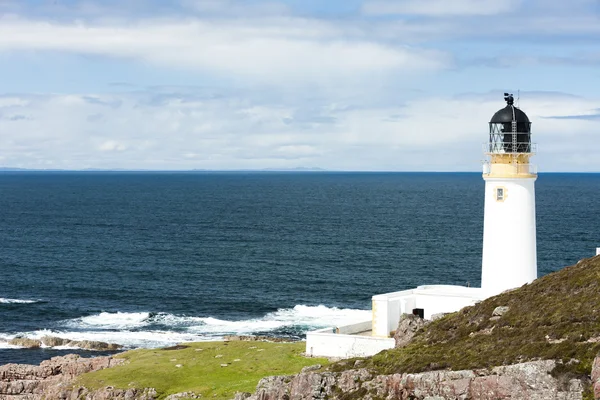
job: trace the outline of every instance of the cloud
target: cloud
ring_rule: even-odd
[[[521,0],[505,0],[501,1],[493,0],[454,0],[450,1],[446,0],[367,0],[363,6],[363,12],[368,15],[414,15],[435,16],[496,15],[511,12],[517,9],[521,5]]]
[[[600,109],[596,109],[594,110],[590,110],[589,113],[576,115],[564,115],[552,116],[544,117],[549,119],[568,120],[589,120],[591,121],[600,120]]]
[[[483,158],[482,147],[488,136],[488,121],[493,113],[504,106],[500,92],[468,94],[450,97],[425,97],[403,104],[380,104],[367,99],[352,101],[317,96],[307,105],[305,99],[274,98],[268,101],[248,92],[217,96],[209,95],[198,88],[154,90],[110,94],[24,95],[0,98],[3,113],[9,115],[19,112],[33,118],[15,121],[0,120],[0,140],[3,144],[3,165],[12,167],[81,169],[86,168],[172,169],[245,169],[318,167],[335,170],[439,170],[443,171],[464,170],[477,171]],[[598,100],[558,93],[521,92],[521,104],[533,122],[533,138],[539,145],[539,154],[534,159],[541,171],[576,170],[600,171],[600,161],[594,156],[600,149],[595,133],[600,127],[600,120],[558,119],[550,117],[565,115],[586,115],[598,108]],[[583,157],[588,163],[580,165],[576,157]],[[119,108],[105,106],[118,101]],[[294,123],[285,123],[296,118],[301,121]],[[88,102],[90,96],[99,101]]]
[[[11,121],[17,121],[24,120],[28,119],[28,117],[24,115],[14,115],[8,118]]]
[[[337,28],[327,24],[297,19],[266,20],[251,24],[234,20],[145,20],[126,25],[90,23],[54,23],[17,18],[5,18],[0,20],[0,51],[53,51],[97,55],[137,61],[175,68],[185,68],[193,71],[258,78],[264,80],[273,80],[289,82],[295,80],[304,81],[313,79],[346,79],[350,76],[401,71],[414,73],[425,70],[436,70],[449,65],[450,59],[444,52],[379,42],[367,39],[349,39]]]
[[[109,140],[99,144],[101,145],[97,148],[102,152],[112,152],[119,151],[119,152],[123,151],[127,149],[127,146],[117,141],[113,140]]]

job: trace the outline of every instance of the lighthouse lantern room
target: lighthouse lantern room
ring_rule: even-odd
[[[514,96],[505,92],[505,99],[507,106],[494,114],[489,124],[489,142],[484,146],[488,159],[484,165],[483,176],[485,183],[485,198],[482,264],[482,290],[490,295],[521,286],[537,278],[535,195],[534,184],[537,178],[537,171],[534,165],[530,164],[530,159],[536,148],[531,142],[531,123],[525,113],[514,105]]]

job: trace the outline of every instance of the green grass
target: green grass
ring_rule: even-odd
[[[328,365],[327,359],[301,357],[305,347],[305,343],[233,342],[206,342],[186,344],[187,348],[171,350],[163,349],[130,351],[117,356],[129,361],[124,365],[83,375],[75,383],[93,390],[108,386],[124,389],[154,387],[157,391],[161,399],[170,394],[185,392],[191,392],[202,394],[203,398],[222,399],[231,399],[236,392],[254,392],[258,381],[264,377],[274,375],[286,375],[298,373],[303,367],[316,364]],[[221,364],[228,364],[223,368]]]
[[[541,359],[558,359],[565,363],[555,370],[557,375],[567,375],[584,377],[590,373],[592,362],[600,350],[600,344],[587,339],[600,337],[600,256],[582,261],[576,265],[548,275],[518,289],[498,295],[436,321],[421,330],[409,346],[380,353],[367,361],[368,367],[379,373],[421,372],[430,370],[447,369],[455,370],[485,368]],[[498,320],[490,319],[496,306],[509,306],[510,310]]]

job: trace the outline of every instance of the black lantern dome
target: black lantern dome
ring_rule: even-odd
[[[525,113],[514,105],[514,98],[512,94],[505,93],[504,98],[507,103],[506,107],[496,112],[492,117],[490,121],[490,132],[489,153],[531,153],[531,123]]]

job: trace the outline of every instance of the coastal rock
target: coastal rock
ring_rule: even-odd
[[[37,348],[41,347],[41,341],[33,339],[25,338],[14,338],[7,343],[14,346],[18,346],[26,348]]]
[[[71,341],[66,345],[69,346],[76,347],[87,350],[102,351],[113,351],[122,349],[123,346],[118,344],[102,342],[98,341],[92,341],[85,340],[81,341]]]
[[[490,370],[436,371],[413,374],[399,374],[372,376],[368,370],[351,370],[338,373],[329,372],[317,373],[301,373],[294,376],[272,377],[261,380],[256,391],[248,400],[267,400],[284,399],[293,400],[326,399],[344,399],[348,398],[397,400],[408,399],[463,399],[486,400],[498,399],[541,400],[553,399],[572,400],[581,399],[584,386],[578,379],[570,379],[566,385],[550,375],[557,362],[550,360],[544,360],[494,368]]]
[[[121,364],[125,361],[109,357],[83,358],[73,354],[61,357],[56,357],[42,362],[39,366],[11,364],[0,366],[0,399],[8,399],[12,397],[16,399],[38,400],[43,398],[50,399],[68,399],[75,391],[79,392],[83,389],[72,389],[68,383],[74,378],[84,373],[99,370]],[[92,399],[101,399],[101,397],[88,397]],[[74,398],[79,398],[77,394]]]
[[[70,342],[70,340],[52,336],[45,336],[41,338],[41,340],[42,344],[49,347],[65,346],[66,345]]]
[[[593,389],[595,399],[600,399],[600,355],[596,356],[593,362],[591,373],[591,381]]]
[[[425,320],[416,315],[410,314],[403,314],[400,318],[399,323],[394,335],[395,347],[398,348],[406,346],[412,339],[415,336],[416,332],[427,324]]]
[[[316,371],[322,368],[322,365],[318,364],[310,366],[307,366],[302,368],[301,373],[312,372],[312,371]]]
[[[38,348],[43,345],[48,347],[67,346],[86,350],[101,351],[114,351],[122,349],[123,346],[118,344],[95,341],[81,340],[83,341],[74,341],[52,336],[44,336],[40,340],[23,337],[15,338],[7,342],[11,345],[27,348]]]
[[[503,316],[506,312],[508,312],[510,308],[507,306],[499,306],[495,308],[492,313],[492,317],[499,317]]]

